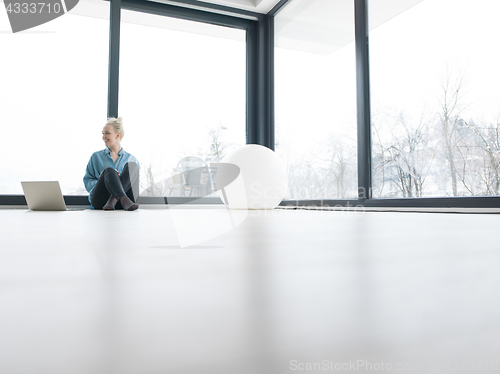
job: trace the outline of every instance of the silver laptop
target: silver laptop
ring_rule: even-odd
[[[58,181],[44,181],[38,182],[21,182],[27,204],[28,204],[29,209],[40,211],[52,211],[85,210],[81,208],[73,208],[67,209]]]

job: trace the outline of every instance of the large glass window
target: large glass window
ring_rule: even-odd
[[[498,68],[500,31],[497,26],[500,2],[496,0],[393,0],[392,11],[397,10],[398,14],[391,13],[390,1],[370,0],[370,63],[372,106],[373,197],[405,197],[500,195],[500,72]]]
[[[178,196],[191,191],[182,191],[186,184],[174,177],[185,167],[180,161],[187,156],[192,157],[190,164],[195,165],[197,159],[201,165],[221,160],[231,150],[246,143],[246,56],[245,31],[236,29],[123,10],[122,15],[120,63],[119,114],[123,117],[126,134],[122,144],[126,150],[135,155],[141,164],[141,196]]]
[[[351,198],[357,196],[356,104],[354,25],[354,0],[293,0],[275,16],[275,90],[276,124],[276,152],[287,164],[289,183],[286,199],[320,199]]]
[[[81,1],[71,12],[41,26],[15,34],[11,33],[6,12],[0,10],[0,44],[2,48],[2,57],[0,63],[0,120],[2,131],[0,139],[0,194],[23,194],[20,181],[45,180],[59,180],[64,195],[87,194],[82,181],[90,154],[101,146],[101,130],[106,118],[109,20],[109,4],[103,2]]]

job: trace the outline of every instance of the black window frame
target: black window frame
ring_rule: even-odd
[[[475,196],[453,197],[405,198],[376,199],[372,197],[372,164],[370,83],[368,7],[369,0],[353,0],[355,24],[356,78],[357,124],[358,191],[358,199],[325,199],[303,200],[285,200],[279,205],[286,206],[348,207],[362,206],[368,208],[478,208],[500,208],[500,196]],[[268,15],[273,17],[290,2],[295,0],[282,0]]]

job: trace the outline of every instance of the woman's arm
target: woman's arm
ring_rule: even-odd
[[[84,184],[86,189],[90,194],[91,192],[95,186],[98,180],[99,175],[95,175],[96,172],[93,161],[91,156],[87,166],[85,175],[83,179]]]

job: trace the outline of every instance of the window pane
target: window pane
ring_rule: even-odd
[[[496,0],[394,0],[390,1],[370,0],[370,65],[371,73],[373,144],[373,197],[467,196],[474,195],[498,195],[500,184],[500,153],[499,132],[500,96],[500,72],[498,68],[500,31],[496,25],[500,2]],[[397,10],[398,14],[390,13],[390,9]]]
[[[120,70],[119,114],[123,117],[126,133],[123,143],[125,149],[136,156],[141,164],[141,196],[178,196],[182,194],[175,178],[173,185],[170,177],[182,168],[178,163],[185,156],[196,156],[203,162],[220,161],[232,148],[246,144],[246,54],[245,31],[217,26],[124,10],[122,14]]]
[[[349,198],[357,196],[356,104],[354,25],[354,5],[352,0],[293,0],[276,16],[275,23],[276,145],[276,151],[284,160],[288,168],[289,186],[286,199],[314,199]]]
[[[36,28],[12,34],[6,13],[0,10],[0,43],[2,47],[2,58],[0,62],[0,92],[2,135],[0,139],[0,153],[2,161],[0,168],[0,194],[23,194],[20,181],[47,180],[59,180],[64,195],[87,194],[83,184],[83,178],[90,155],[101,146],[101,129],[106,120],[109,20],[109,4],[102,2],[91,2],[81,1],[71,12]]]

